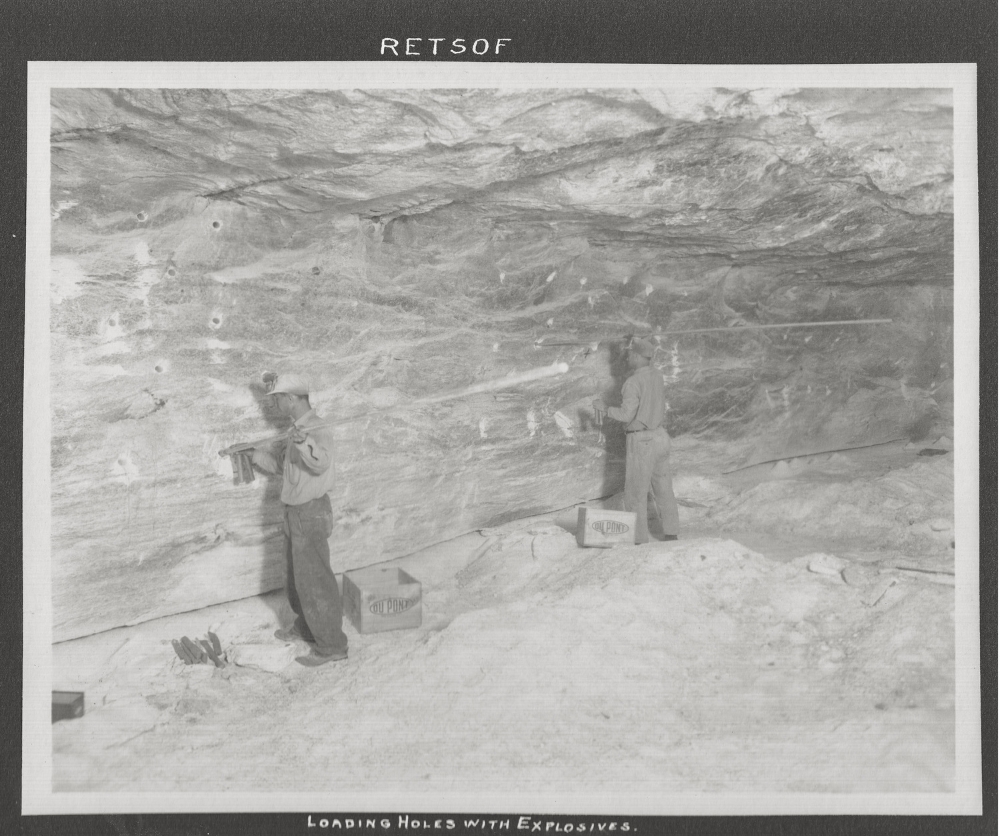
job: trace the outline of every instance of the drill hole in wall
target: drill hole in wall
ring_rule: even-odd
[[[163,366],[159,365],[154,366],[154,371],[157,373],[162,373],[164,369],[163,370]]]
[[[148,217],[147,213],[143,211],[139,211],[136,215],[137,220],[141,222],[145,222]]]
[[[221,319],[218,317],[213,317],[211,321],[212,321],[212,324],[217,326],[221,324]]]
[[[221,222],[217,221],[213,221],[212,226],[213,230],[219,230],[222,226]]]
[[[169,267],[167,271],[167,275],[172,277],[176,275],[176,271],[173,267]]]

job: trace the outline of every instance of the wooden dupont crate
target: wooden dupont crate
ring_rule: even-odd
[[[422,621],[421,594],[421,584],[399,567],[384,568],[375,566],[344,573],[343,584],[344,610],[349,619],[359,633],[365,634],[418,627]]]
[[[578,544],[583,547],[608,547],[624,544],[634,544],[637,517],[634,512],[615,511],[589,507],[579,507],[576,536]]]

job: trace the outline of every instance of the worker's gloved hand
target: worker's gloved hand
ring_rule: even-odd
[[[253,448],[247,451],[251,464],[266,473],[274,474],[280,472],[282,463],[279,457],[277,458],[274,450],[265,447],[263,448]]]
[[[288,431],[288,436],[291,441],[296,444],[300,444],[306,440],[307,434],[300,427],[294,426]]]

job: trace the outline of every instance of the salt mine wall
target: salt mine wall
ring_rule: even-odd
[[[622,90],[258,91],[65,89],[52,92],[51,163],[52,575],[56,641],[260,593],[283,584],[281,510],[275,478],[237,485],[220,448],[283,431],[261,380],[267,371],[301,371],[311,376],[316,409],[339,423],[332,562],[337,572],[399,556],[468,531],[613,493],[623,485],[623,436],[591,426],[589,402],[601,392],[612,402],[623,379],[619,338],[632,333],[655,335],[669,399],[668,427],[674,438],[721,450],[728,467],[948,430],[951,424],[953,239],[951,94],[934,90],[628,91]],[[411,401],[559,361],[569,372],[511,389],[424,406]],[[737,326],[887,318],[891,324],[771,330],[730,330]]]

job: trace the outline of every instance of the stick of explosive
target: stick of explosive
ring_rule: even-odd
[[[853,325],[886,324],[892,323],[893,319],[862,319],[860,320],[828,321],[790,323],[763,324],[725,327],[719,327],[666,331],[653,334],[641,335],[634,335],[646,338],[660,338],[668,336],[715,332],[733,332],[751,330],[778,329],[783,328],[808,328]],[[538,339],[534,343],[536,347],[559,346],[592,346],[602,341],[547,341],[543,337]]]
[[[395,405],[325,422],[309,429],[340,425],[378,414],[387,414],[401,410],[458,399],[475,395],[512,388],[535,381],[557,376],[566,373],[569,369],[568,363],[558,362],[547,366],[534,368],[522,373],[512,373],[504,377],[489,380],[460,389]],[[254,477],[247,454],[251,449],[287,439],[288,431],[253,441],[235,444],[219,451],[221,457],[229,456],[232,461],[236,484],[253,481]]]

